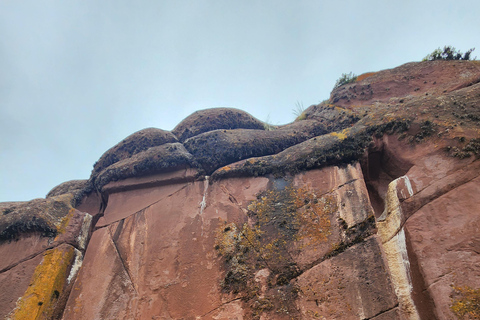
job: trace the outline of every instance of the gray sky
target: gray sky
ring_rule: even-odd
[[[199,109],[223,106],[241,108],[263,121],[268,120],[275,125],[294,121],[293,110],[298,100],[305,108],[328,98],[336,79],[343,73],[353,72],[357,74],[391,68],[412,61],[418,61],[438,47],[450,44],[463,51],[477,47],[473,55],[480,55],[480,0],[449,1],[299,0],[252,0],[230,1],[225,0],[103,1],[80,0],[30,1],[0,0],[0,201],[28,200],[44,196],[51,188],[67,180],[88,178],[94,162],[109,148],[133,132],[150,126],[170,130],[184,118]]]

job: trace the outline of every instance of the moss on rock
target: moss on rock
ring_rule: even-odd
[[[235,223],[222,224],[217,228],[215,248],[224,259],[225,265],[225,274],[222,284],[224,291],[240,295],[248,308],[251,319],[259,319],[261,315],[273,311],[287,315],[294,316],[297,311],[294,305],[295,296],[293,286],[290,281],[299,275],[301,271],[293,257],[296,253],[296,243],[300,241],[305,246],[316,246],[327,241],[331,231],[331,218],[337,209],[337,201],[333,194],[317,195],[314,190],[306,187],[298,188],[288,186],[282,190],[273,189],[267,190],[257,195],[257,199],[248,206],[248,210],[251,223],[245,223],[240,226]],[[260,288],[256,277],[260,272],[267,275],[268,288]]]
[[[44,199],[36,199],[28,202],[18,203],[2,208],[0,214],[0,242],[16,239],[22,234],[38,232],[43,236],[48,237],[55,237],[60,230],[65,217],[73,210],[74,198],[72,194],[64,194],[62,195]]]
[[[192,156],[181,143],[168,143],[160,146],[149,148],[148,150],[138,153],[131,157],[120,161],[108,167],[99,173],[94,182],[95,186],[99,191],[105,185],[110,182],[124,179],[132,177],[150,174],[187,167],[198,167]]]
[[[176,138],[171,132],[155,128],[148,128],[136,132],[126,138],[113,147],[106,151],[94,165],[94,168],[92,172],[92,178],[98,174],[103,170],[111,165],[128,158],[138,153],[146,150],[149,148],[162,145],[168,143],[173,143],[178,142]]]
[[[210,131],[221,129],[225,129],[229,130],[234,129],[249,129],[264,130],[264,123],[258,120],[246,112],[244,111],[232,108],[214,108],[210,109],[200,110],[195,112],[186,118],[173,129],[173,134],[182,142],[194,136]]]
[[[88,183],[88,180],[69,180],[71,181],[64,182],[59,185],[55,187],[50,191],[48,193],[45,198],[48,198],[68,193],[75,193],[80,191],[87,187]]]
[[[212,131],[198,135],[185,141],[185,146],[189,151],[202,166],[208,174],[221,167],[244,159],[269,155],[276,154],[292,146],[300,143],[314,137],[323,135],[330,132],[331,126],[316,120],[304,120],[280,127],[276,130],[270,131],[241,129],[233,130],[218,130]],[[338,123],[336,127],[344,129],[349,126],[357,120],[355,118],[343,123]]]

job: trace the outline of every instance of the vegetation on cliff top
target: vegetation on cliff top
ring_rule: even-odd
[[[338,78],[334,86],[333,90],[336,89],[341,86],[346,84],[355,82],[357,79],[357,75],[356,75],[351,72],[347,74],[345,73],[343,73],[339,79]]]
[[[444,46],[444,48],[443,49],[439,48],[436,49],[431,53],[425,57],[424,57],[422,61],[448,60],[471,60],[471,54],[475,49],[476,48],[472,48],[463,53],[459,50],[455,49],[455,47],[448,45],[449,46]],[[472,59],[473,60],[477,59],[476,58],[476,57]]]

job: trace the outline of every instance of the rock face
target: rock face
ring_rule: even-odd
[[[0,262],[0,282],[2,289],[0,293],[0,317],[7,319],[45,319],[61,317],[77,272],[82,260],[89,234],[92,218],[88,213],[82,212],[72,207],[74,200],[74,194],[69,193],[52,197],[45,199],[38,199],[23,203],[6,203],[1,207],[2,213],[0,217],[0,254],[2,258]]]
[[[147,128],[130,136],[105,153],[95,165],[89,180],[67,182],[53,189],[46,199],[0,204],[0,284],[0,317],[7,319],[373,319],[478,319],[480,315],[480,197],[480,64],[476,61],[438,61],[407,64],[394,69],[360,76],[358,81],[333,90],[329,101],[309,107],[298,121],[267,131],[261,122],[240,110],[220,108],[195,112],[171,132]]]

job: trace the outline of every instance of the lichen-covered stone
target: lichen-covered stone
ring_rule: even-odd
[[[262,157],[251,158],[228,165],[219,169],[213,173],[212,178],[218,179],[235,176],[258,176],[272,173],[277,174],[283,174],[287,172],[295,173],[304,170],[321,167],[329,164],[346,163],[356,160],[364,154],[366,148],[371,140],[371,136],[366,128],[362,126],[357,126],[350,129],[346,129],[339,133],[334,133],[322,135],[292,146],[279,153]]]
[[[197,166],[192,156],[181,143],[168,143],[160,146],[150,148],[142,152],[136,154],[129,158],[117,162],[101,171],[95,179],[95,186],[99,191],[105,185],[110,182],[136,176],[142,176],[148,174],[152,174],[168,170]]]
[[[63,245],[58,247],[44,252],[42,261],[36,268],[33,274],[29,285],[23,296],[17,302],[17,306],[9,317],[12,320],[22,320],[31,319],[40,320],[53,318],[55,313],[61,313],[62,305],[59,305],[64,289],[70,267],[73,262],[75,249],[71,246],[67,245]]]
[[[73,194],[66,194],[45,199],[37,199],[27,202],[12,205],[2,209],[0,217],[0,242],[14,239],[25,233],[39,232],[44,236],[51,237],[55,236],[59,231],[63,220],[73,209]]]
[[[46,198],[52,197],[65,194],[73,194],[73,206],[76,207],[80,204],[86,195],[90,194],[93,190],[92,180],[72,180],[62,183],[55,187],[47,194]]]
[[[106,151],[94,165],[92,173],[93,178],[104,169],[117,162],[128,158],[138,153],[146,150],[149,148],[162,145],[166,143],[173,143],[178,142],[176,138],[171,132],[155,128],[147,128],[134,133],[126,138],[110,149]]]
[[[65,182],[64,182],[59,185],[55,187],[50,191],[48,193],[45,198],[48,198],[68,193],[74,193],[82,191],[83,189],[87,187],[88,181],[89,180],[73,180]]]
[[[317,121],[318,125],[324,127],[325,132],[330,132],[339,131],[351,126],[359,120],[362,116],[355,110],[353,110],[336,106],[327,102],[323,102],[317,105],[313,105],[304,111],[305,118]],[[301,121],[295,121],[298,122],[303,122]]]
[[[245,159],[275,154],[279,153],[287,148],[298,144],[310,138],[323,135],[327,133],[328,129],[320,123],[314,120],[304,120],[287,125],[273,131],[253,130],[242,129],[232,130],[218,130],[212,131],[198,135],[185,141],[185,146],[195,158],[196,161],[201,164],[207,173],[211,173],[215,170],[225,165]]]
[[[213,108],[211,109],[199,110],[186,118],[173,129],[172,133],[182,142],[191,137],[198,135],[202,133],[219,129],[225,129],[229,130],[236,129],[251,129],[264,130],[265,124],[244,111],[232,108]]]

